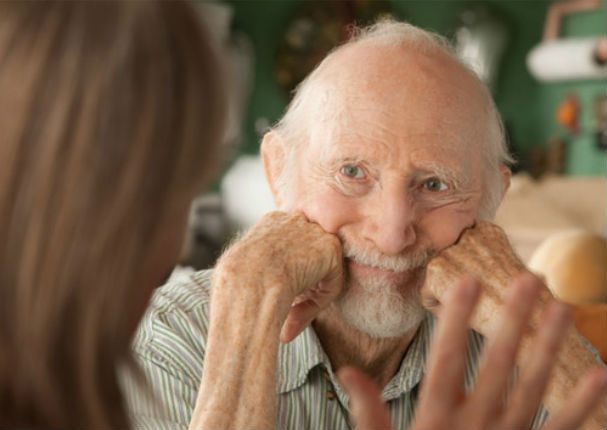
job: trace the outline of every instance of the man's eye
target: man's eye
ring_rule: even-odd
[[[424,188],[429,191],[436,192],[444,191],[448,189],[448,186],[444,182],[437,178],[430,178],[423,184]]]
[[[341,168],[341,173],[350,178],[357,179],[362,179],[365,177],[364,172],[359,166],[353,165],[346,165]]]

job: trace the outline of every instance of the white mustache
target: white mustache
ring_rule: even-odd
[[[432,255],[432,252],[428,249],[416,251],[406,255],[388,256],[383,254],[376,249],[368,248],[364,249],[358,248],[343,239],[343,256],[350,259],[359,264],[365,265],[395,272],[403,272],[418,268],[426,264]]]

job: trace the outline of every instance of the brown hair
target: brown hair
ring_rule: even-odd
[[[188,5],[181,2],[75,2],[0,2],[0,427],[128,427],[128,423],[117,379],[117,367],[128,358],[129,345],[143,296],[147,299],[154,285],[143,286],[141,270],[152,242],[163,232],[159,220],[187,202],[209,178],[216,163],[224,110],[219,68],[205,33]]]

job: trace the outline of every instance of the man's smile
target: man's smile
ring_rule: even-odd
[[[350,258],[346,258],[345,261],[348,274],[351,278],[362,280],[384,280],[389,282],[394,285],[401,285],[406,284],[415,277],[420,267],[415,268],[403,271],[396,271],[389,269],[365,264],[354,259]]]

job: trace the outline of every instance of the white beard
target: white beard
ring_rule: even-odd
[[[419,298],[419,288],[413,288],[404,294],[398,291],[397,287],[382,279],[374,279],[363,284],[359,281],[352,281],[345,292],[334,303],[345,321],[357,329],[375,338],[399,337],[416,328],[424,317],[425,311]]]
[[[411,285],[401,285],[386,277],[379,276],[371,279],[349,279],[343,293],[333,302],[346,323],[374,338],[380,338],[399,337],[416,328],[425,316],[425,311],[421,304],[420,293],[422,276],[412,275],[408,282]],[[358,249],[351,246],[347,241],[342,239],[344,247],[344,256],[364,264],[402,272],[412,270],[421,271],[429,257],[427,250],[407,256],[403,255],[392,257],[381,255],[378,251],[371,249]]]

